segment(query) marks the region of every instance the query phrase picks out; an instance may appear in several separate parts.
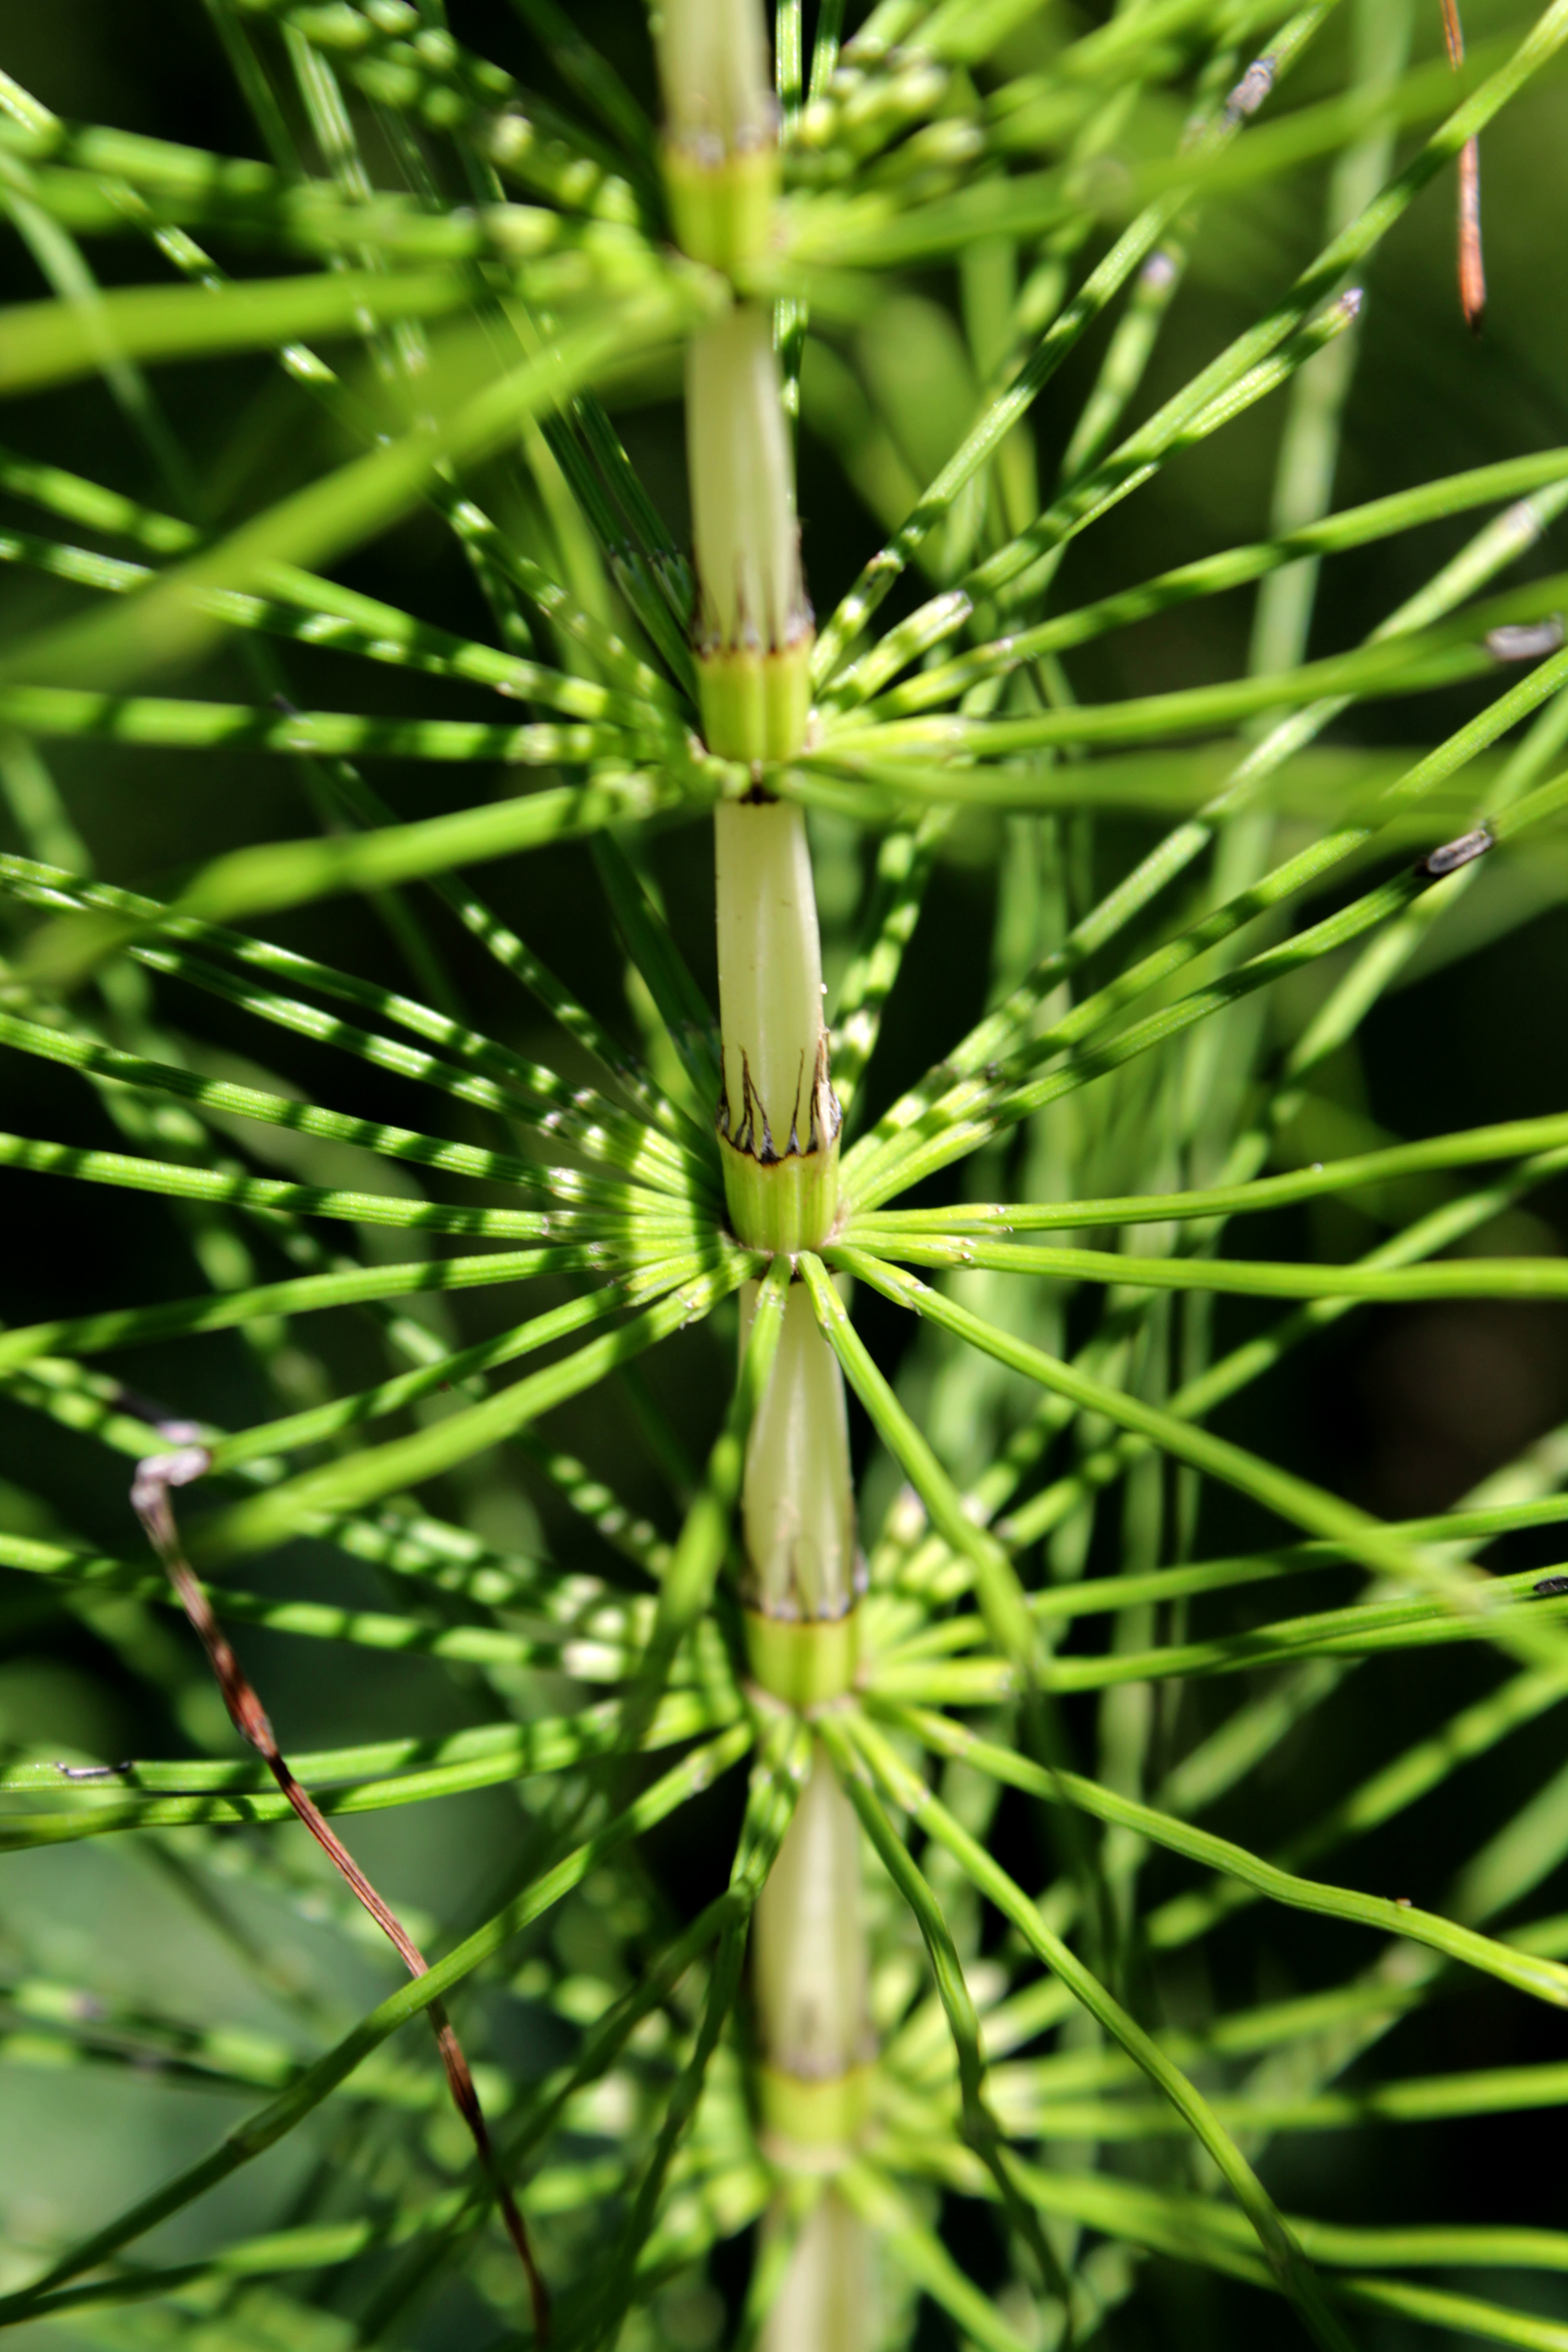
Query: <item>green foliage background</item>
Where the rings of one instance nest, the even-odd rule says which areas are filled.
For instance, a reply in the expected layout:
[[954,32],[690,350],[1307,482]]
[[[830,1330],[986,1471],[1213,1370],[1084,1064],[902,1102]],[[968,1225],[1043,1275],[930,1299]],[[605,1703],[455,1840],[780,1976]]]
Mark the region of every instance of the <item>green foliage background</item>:
[[[403,1979],[375,1933],[293,1827],[149,1829],[30,1850],[29,1824],[75,1803],[52,1760],[232,1758],[232,1737],[203,1660],[150,1582],[100,1593],[0,1571],[0,1743],[14,1849],[0,1855],[0,2290],[21,2291],[57,2255],[194,2162]],[[1258,2007],[1314,1996],[1380,1965],[1397,1992],[1415,1946],[1268,1902],[1152,1959],[1148,1920],[1215,1881],[1196,1854],[1134,1852],[1125,1822],[1095,1849],[1121,1907],[1108,1959],[1121,2000],[1222,2099],[1222,2115],[1283,2211],[1322,2223],[1306,2252],[1400,2288],[1347,2323],[1367,2347],[1445,2337],[1568,2345],[1560,1987],[1546,1999],[1456,1968],[1366,2047],[1326,2011],[1264,2051],[1234,2021]],[[1444,1729],[1511,1688],[1520,1660],[1485,1641],[1390,1647],[1334,1679],[1331,1664],[1242,1663],[1247,1629],[1365,1599],[1366,1565],[1095,1618],[1059,1639],[1073,1659],[1188,1640],[1229,1643],[1187,1677],[1085,1688],[1060,1706],[1070,1759],[1121,1797],[1185,1812],[1181,1759],[1220,1753],[1219,1727],[1257,1730],[1201,1824],[1253,1854],[1289,1858],[1293,1840],[1425,1741],[1430,1769],[1362,1833],[1343,1819],[1300,1866],[1352,1891],[1482,1924],[1473,1858],[1484,1851],[1500,1895],[1488,1932],[1554,1918],[1564,1906],[1561,1710],[1544,1705],[1473,1762],[1450,1756]],[[398,2241],[469,2175],[470,2151],[416,2024],[277,2148],[126,2251],[188,2272],[153,2301],[111,2291],[43,2318],[6,2313],[32,2347],[474,2346],[524,2325],[513,2260],[497,2230],[457,2240],[429,2270]],[[1531,1262],[1514,1295],[1362,1304],[1225,1405],[1218,1434],[1384,1518],[1444,1512],[1505,1468],[1514,1491],[1554,1498],[1568,1468],[1562,1180],[1542,1183],[1463,1238],[1469,1255]],[[1568,100],[1560,55],[1483,141],[1490,299],[1484,338],[1467,335],[1453,289],[1451,171],[1356,273],[1365,289],[1347,400],[1332,447],[1334,509],[1567,442]],[[1568,1086],[1568,846],[1559,818],[1486,862],[1350,1039],[1313,1072],[1269,1164],[1279,1170],[1563,1109]],[[618,1661],[584,1678],[482,1584],[416,1582],[298,1541],[222,1573],[257,1598],[225,1612],[289,1754],[395,1738],[428,1742],[598,1704]],[[1194,744],[1153,729],[1150,747],[1075,809],[1071,756],[1033,771],[1040,807],[965,805],[941,845],[864,1089],[873,1117],[937,1057],[1229,770],[1247,740],[1228,717]],[[984,269],[823,270],[801,379],[801,503],[814,600],[825,618],[974,421],[996,351],[984,349]],[[631,1551],[674,1539],[733,1380],[732,1305],[572,1401],[543,1424],[612,1491],[602,1502],[521,1446],[485,1453],[421,1491],[488,1559],[648,1590]],[[316,761],[232,746],[114,742],[85,725],[34,734],[26,705],[0,702],[7,849],[167,899],[226,853],[346,822]],[[159,509],[228,532],[357,454],[262,348],[153,368],[118,387],[89,369],[6,403],[0,439]],[[1271,1081],[1358,950],[1305,962],[1263,996],[1121,1072],[938,1178],[914,1204],[1168,1191],[1217,1181],[1254,1074]],[[464,1993],[458,2012],[503,2138],[507,2116],[722,1889],[741,1822],[742,1775],[697,1790],[502,1952]],[[903,2224],[890,2228],[891,2326],[922,2345],[1058,2341],[1027,2255],[1005,2239],[974,2180],[911,2152],[931,2111],[952,2142],[952,2063],[913,1922],[876,1877],[883,2020],[910,2076]],[[455,1104],[118,957],[58,984],[39,953],[79,953],[32,906],[5,905],[12,1009],[130,1038],[156,1034],[202,1074],[508,1148],[489,1113]],[[0,68],[69,122],[102,122],[227,155],[262,152],[219,37],[227,0],[0,0]],[[1131,399],[1137,425],[1266,311],[1323,244],[1328,180],[1344,137],[1301,162],[1261,144],[1351,76],[1352,0],[1237,147],[1259,174],[1205,196],[1180,295]],[[5,1237],[2,1311],[12,1327],[284,1277],[287,1252],[258,1232],[146,1195],[1,1171]],[[83,648],[54,633],[100,605],[81,585],[11,562],[0,581],[17,681],[495,723],[496,697],[479,685],[297,646],[259,678],[238,632],[170,664],[132,626]],[[447,1950],[639,1784],[627,1760],[365,1814],[345,1834],[430,1950]],[[1251,2341],[1298,2324],[1261,2286],[1251,2232],[1182,2216],[1052,2214],[1057,2251],[1087,2280],[1079,2317],[1118,2347]],[[521,2200],[563,2301],[565,2342],[609,2324],[580,2299],[623,2236],[701,2000],[700,1971],[642,2028]],[[690,2347],[736,2341],[766,2190],[745,2123],[742,2001],[622,2340]],[[1073,609],[1173,566],[1271,535],[1288,387],[1168,464],[1068,550],[1048,610]],[[385,1319],[347,1310],[174,1340],[132,1339],[97,1408],[164,1400],[177,1414],[237,1430],[387,1376]],[[352,893],[254,917],[300,953],[424,999],[578,1083],[588,1059],[434,902]],[[679,1090],[682,1076],[646,980],[629,967],[585,843],[556,840],[476,876],[487,897],[592,1013]],[[1221,1481],[1145,1469],[1019,1559],[1027,1583],[1279,1549],[1299,1530]],[[0,1395],[0,1529],[139,1560],[126,1496],[133,1446],[99,1442],[20,1375]],[[1103,2105],[1039,2118],[1024,2066],[1001,2106],[1040,2166],[1212,2198],[1218,2177],[1079,2022],[1025,2048],[1054,2056],[1058,2095],[1135,2102],[1123,2133]],[[1300,848],[1516,682],[1494,669],[1358,702],[1286,772],[1272,856]],[[987,1359],[953,1348],[863,1285],[854,1317],[877,1364],[966,1489],[1034,1411],[1034,1393]],[[1170,159],[1209,55],[1246,19],[1245,63],[1285,11],[1191,8],[1084,184],[1102,216],[1063,253],[1075,285],[1142,185]],[[1065,657],[1079,703],[1108,706],[1242,677],[1259,593],[1176,605]],[[1486,1180],[1428,1171],[1368,1191],[1332,1186],[1229,1230],[1218,1246],[1272,1265],[1339,1266]],[[453,534],[428,508],[407,512],[324,565],[337,579],[458,635],[493,644],[495,628]],[[1489,509],[1457,514],[1338,556],[1322,572],[1309,643],[1286,657],[1348,653],[1480,527]],[[464,477],[502,530],[632,628],[538,436]],[[174,1158],[201,1155],[153,1100],[131,1139],[78,1075],[7,1053],[1,1125],[28,1138]],[[598,387],[676,543],[688,539],[677,349],[601,364]],[[1264,1298],[1155,1307],[1107,1376],[1157,1405],[1207,1353],[1223,1358],[1289,1309]],[[706,825],[682,817],[626,837],[700,987],[712,997],[711,885]],[[1055,1810],[952,1766],[944,1796],[1027,1889],[1074,1865]],[[966,1272],[948,1286],[972,1310],[1063,1355],[1094,1339],[1104,1286]],[[830,1002],[849,970],[873,891],[879,829],[812,807]],[[1268,916],[1268,942],[1459,834],[1500,773],[1513,739],[1308,905]],[[363,1150],[215,1117],[213,1148],[306,1182],[416,1195],[414,1172]],[[587,119],[540,7],[453,0],[451,22],[514,75]],[[407,1344],[470,1345],[583,1292],[547,1278],[410,1302]],[[983,2008],[1039,1971],[965,1874],[925,1852]],[[520,772],[375,757],[369,775],[400,820],[495,803]],[[1104,362],[1111,321],[1089,333],[1026,428],[1048,485]],[[1026,20],[976,73],[982,86],[1039,70],[1111,15],[1055,6]],[[652,57],[640,12],[595,0],[576,20],[651,114]],[[1467,88],[1510,55],[1541,12],[1469,0]],[[1416,11],[1411,154],[1448,105],[1436,5]],[[1493,1536],[1489,1569],[1543,1574],[1563,1553],[1548,1523]],[[133,234],[88,236],[104,286],[167,281]],[[431,326],[440,399],[495,364],[464,329]],[[869,1549],[903,1474],[857,1420]],[[1103,983],[1200,901],[1160,904],[1089,967]],[[378,184],[398,184],[397,110],[353,101]],[[321,2228],[289,2267],[220,2258],[267,2231]],[[10,472],[2,531],[54,530],[121,555],[123,541],[43,523]],[[1560,524],[1495,582],[1492,595],[1562,569]],[[1105,1424],[1080,1416],[1029,1475],[1067,1476]],[[0,238],[7,301],[40,298],[36,250]],[[263,237],[213,238],[237,273],[294,266]],[[1336,2242],[1331,2229],[1442,2231],[1403,2261],[1393,2242]],[[322,341],[374,401],[376,364],[351,336]],[[407,1236],[362,1228],[372,1264],[408,1255]],[[286,89],[277,26],[242,20]],[[419,129],[445,186],[458,183],[442,132]],[[969,1719],[1011,1744],[1015,1716],[988,1705]],[[1172,1227],[1131,1228],[1130,1248],[1163,1255]],[[1552,2237],[1468,2242],[1462,2229],[1522,2229]],[[1232,2020],[1233,2054],[1191,2043]],[[982,2290],[966,2305],[932,2247]]]

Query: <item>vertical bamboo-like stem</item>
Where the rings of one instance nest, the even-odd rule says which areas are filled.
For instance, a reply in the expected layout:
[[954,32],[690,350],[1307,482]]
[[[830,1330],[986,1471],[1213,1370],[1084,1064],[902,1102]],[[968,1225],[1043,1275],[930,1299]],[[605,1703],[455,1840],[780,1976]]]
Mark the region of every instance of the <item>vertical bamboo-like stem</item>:
[[816,2202],[802,2225],[775,2304],[761,2341],[760,2352],[866,2352],[879,2340],[874,2312],[874,2285],[868,2233],[858,2214],[830,2189]]
[[752,768],[751,789],[720,806],[715,821],[719,971],[725,1077],[718,1120],[731,1220],[740,1236],[766,1247],[797,1250],[825,1239],[836,1214],[839,1110],[829,1080],[815,897],[802,813],[767,791],[765,764],[799,751],[808,725],[811,622],[799,562],[791,447],[768,310],[742,302],[693,339],[688,361],[688,437],[698,582],[697,652],[704,730],[710,751]]
[[816,1322],[806,1294],[796,1286],[787,1295],[783,1328],[770,1379],[751,1433],[742,1501],[751,1579],[750,1605],[774,1620],[813,1622],[842,1619],[854,1606],[856,1548],[842,1375]]
[[[792,1254],[826,1239],[837,1217],[839,1109],[830,1084],[815,892],[802,812],[768,790],[768,765],[794,757],[807,738],[813,628],[800,563],[793,454],[769,308],[740,299],[693,340],[687,365],[687,418],[698,594],[694,633],[704,735],[710,751],[750,772],[714,819],[722,1082],[716,1115],[731,1225],[752,1246]],[[765,2149],[783,2173],[833,2173],[853,2147],[864,2116],[871,2040],[858,1823],[821,1750],[753,1919],[752,1973],[762,2050],[756,2097]],[[804,1710],[847,1689],[856,1664],[858,1557],[842,1376],[802,1289],[791,1290],[773,1371],[749,1435],[742,1491],[748,1647],[755,1682],[779,1704]],[[739,278],[771,238],[777,182],[776,116],[759,0],[665,0],[660,41],[666,185],[677,236],[691,257]],[[799,2230],[762,2342],[764,2352],[867,2352],[879,2340],[866,2227],[828,2185]],[[788,2200],[782,2189],[770,2227],[784,2228]]]

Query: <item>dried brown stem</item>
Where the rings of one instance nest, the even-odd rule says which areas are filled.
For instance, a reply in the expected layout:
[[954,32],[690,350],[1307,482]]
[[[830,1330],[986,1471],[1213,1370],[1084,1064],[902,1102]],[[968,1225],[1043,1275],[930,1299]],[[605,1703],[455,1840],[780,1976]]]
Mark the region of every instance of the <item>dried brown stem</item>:
[[[243,1673],[204,1589],[184,1557],[170,1496],[172,1489],[190,1483],[210,1467],[210,1456],[193,1429],[169,1422],[161,1433],[175,1442],[174,1451],[141,1461],[131,1490],[132,1505],[205,1650],[229,1716],[243,1738],[259,1754],[294,1811],[416,1977],[426,1974],[428,1964],[416,1943],[360,1868],[287,1764],[261,1701]],[[426,2007],[454,2103],[471,2136],[480,2162],[495,2193],[508,2231],[527,2278],[536,2339],[542,2346],[549,2341],[549,2294],[537,2266],[521,2211],[497,2159],[469,2065],[442,2002],[434,2000]]]
[[[1487,297],[1480,215],[1480,181],[1479,140],[1473,136],[1465,144],[1459,156],[1458,256],[1459,289],[1465,319],[1472,334],[1480,333]],[[1456,0],[1442,0],[1445,37],[1450,63],[1456,70],[1464,63],[1465,51],[1463,33]]]

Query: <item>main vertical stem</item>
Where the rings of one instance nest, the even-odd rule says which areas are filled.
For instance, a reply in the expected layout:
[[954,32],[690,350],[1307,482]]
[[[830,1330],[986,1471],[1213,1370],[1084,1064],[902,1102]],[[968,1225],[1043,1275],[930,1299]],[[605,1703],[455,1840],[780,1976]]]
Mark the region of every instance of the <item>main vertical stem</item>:
[[[768,309],[739,299],[693,340],[687,365],[687,417],[698,593],[694,630],[704,736],[711,752],[751,772],[747,789],[720,805],[714,824],[723,1085],[716,1114],[731,1224],[741,1241],[777,1253],[818,1246],[837,1217],[839,1109],[830,1081],[815,892],[802,812],[768,790],[768,766],[797,754],[808,730],[813,629],[800,563],[791,440]],[[781,2172],[827,2177],[801,2227],[763,2339],[763,2352],[868,2352],[878,2340],[869,2243],[863,2224],[830,2185],[858,2138],[874,2047],[869,2011],[859,1827],[821,1751],[753,1919],[752,1970],[763,2053],[756,2094],[765,2150]],[[791,1290],[774,1366],[749,1441],[742,1493],[748,1647],[753,1679],[776,1703],[805,1711],[847,1690],[856,1663],[858,1566],[842,1376],[802,1289]],[[778,177],[776,115],[759,0],[665,0],[660,34],[665,179],[676,236],[691,257],[739,277],[771,240]],[[767,2226],[785,2230],[790,2201],[781,2191]]]

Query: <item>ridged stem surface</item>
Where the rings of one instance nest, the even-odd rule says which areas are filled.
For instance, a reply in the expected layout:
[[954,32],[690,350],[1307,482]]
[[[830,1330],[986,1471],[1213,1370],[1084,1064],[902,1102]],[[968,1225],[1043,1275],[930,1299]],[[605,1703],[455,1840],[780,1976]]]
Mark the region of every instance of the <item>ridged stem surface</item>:
[[[731,1223],[740,1240],[787,1255],[820,1244],[836,1222],[839,1114],[828,1072],[816,908],[804,814],[768,793],[767,762],[793,758],[807,740],[812,626],[800,564],[792,443],[768,308],[740,301],[694,338],[687,358],[688,436],[698,597],[694,630],[703,735],[711,752],[751,771],[750,789],[721,804],[714,826],[723,1092],[716,1109]],[[870,2025],[859,1824],[821,1750],[753,1919],[751,1967],[763,2060],[758,2098],[766,2151],[783,2171],[830,2174],[854,2151],[874,2047]],[[843,1379],[802,1286],[789,1294],[777,1354],[749,1436],[742,1496],[752,1674],[778,1705],[805,1706],[842,1688],[854,1670],[857,1549]],[[759,0],[667,0],[659,50],[666,109],[666,173],[677,233],[695,258],[731,269],[767,242],[775,180],[757,169],[759,127],[775,121]],[[871,2246],[864,2223],[830,2185],[805,2213],[761,2340],[764,2352],[869,2352],[878,2340]],[[787,2230],[792,2200],[781,2190],[768,2227]]]

